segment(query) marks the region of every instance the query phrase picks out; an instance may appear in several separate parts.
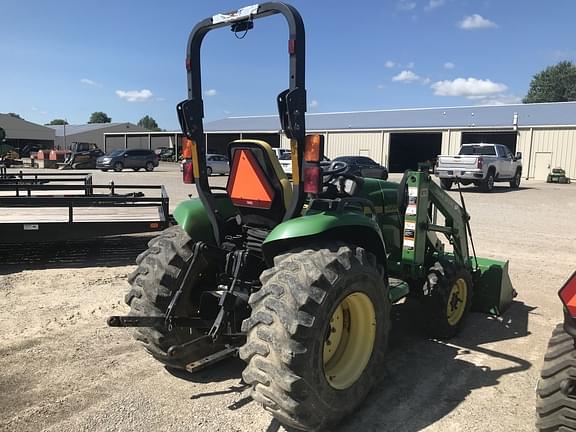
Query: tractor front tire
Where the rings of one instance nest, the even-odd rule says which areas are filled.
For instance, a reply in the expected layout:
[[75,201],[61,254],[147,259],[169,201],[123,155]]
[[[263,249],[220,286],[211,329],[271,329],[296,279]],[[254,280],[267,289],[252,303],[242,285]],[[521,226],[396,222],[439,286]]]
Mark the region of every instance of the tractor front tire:
[[251,386],[252,397],[266,408],[280,423],[302,430],[317,430],[331,426],[354,411],[367,395],[382,373],[390,326],[390,305],[386,276],[373,255],[359,247],[341,244],[327,244],[317,247],[297,250],[275,257],[275,266],[261,274],[262,288],[250,296],[251,316],[243,322],[243,331],[247,332],[247,342],[240,350],[240,357],[248,363],[243,375],[244,381]]
[[[193,250],[194,240],[177,225],[165,230],[149,242],[149,248],[138,256],[136,260],[138,267],[128,278],[131,288],[124,300],[131,307],[130,315],[143,316],[163,316],[173,297],[181,285],[187,269],[193,260]],[[188,364],[212,353],[207,353],[205,348],[201,351],[195,352],[183,357],[169,357],[167,351],[172,346],[184,343],[205,335],[201,330],[175,327],[170,331],[164,324],[153,327],[141,327],[136,330],[135,336],[155,359],[173,368],[182,369]],[[200,288],[205,289],[215,288],[216,265],[201,255],[193,264],[186,287],[175,311],[176,316],[193,316],[198,309]],[[214,351],[224,348],[214,345]]]
[[426,327],[431,337],[443,340],[450,339],[459,333],[465,322],[471,306],[473,293],[471,276],[469,271],[447,261],[437,262],[430,269],[423,288],[424,294],[423,300],[426,317]]
[[576,350],[573,337],[564,331],[563,324],[559,324],[554,330],[549,342],[537,388],[537,399],[536,406],[537,416],[536,425],[539,432],[576,431]]

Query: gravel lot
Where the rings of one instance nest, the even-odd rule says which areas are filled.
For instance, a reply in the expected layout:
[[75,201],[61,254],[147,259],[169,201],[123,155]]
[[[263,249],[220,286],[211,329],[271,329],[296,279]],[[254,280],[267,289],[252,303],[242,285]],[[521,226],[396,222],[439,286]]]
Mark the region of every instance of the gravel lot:
[[[127,288],[126,275],[134,268],[133,260],[145,247],[146,237],[131,237],[63,246],[0,247],[0,430],[13,431],[251,431],[271,431],[284,430],[264,411],[247,397],[240,381],[243,362],[233,358],[199,374],[175,376],[153,361],[132,338],[129,330],[106,328],[106,316],[128,312],[122,300]],[[386,378],[360,410],[337,429],[341,431],[534,431],[534,390],[546,345],[553,326],[561,320],[561,307],[555,292],[574,269],[576,253],[576,186],[524,181],[520,190],[510,191],[502,184],[491,194],[482,194],[472,187],[464,189],[478,255],[510,261],[511,280],[519,295],[511,308],[498,319],[474,313],[462,334],[448,344],[427,340],[419,331],[417,314],[406,305],[395,305],[392,343],[385,366]],[[154,172],[95,173],[95,182],[166,184],[172,208],[195,188],[181,184],[179,171],[167,163]],[[211,181],[223,186],[225,177],[215,177]]]

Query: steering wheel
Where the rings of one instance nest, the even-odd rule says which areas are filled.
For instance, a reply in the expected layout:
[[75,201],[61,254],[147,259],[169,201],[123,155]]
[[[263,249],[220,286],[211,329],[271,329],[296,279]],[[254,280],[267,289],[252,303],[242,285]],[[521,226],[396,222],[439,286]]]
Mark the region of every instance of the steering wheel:
[[330,164],[328,169],[322,170],[322,174],[325,179],[323,183],[328,183],[338,175],[343,173],[348,170],[349,166],[346,162],[342,161],[332,161]]

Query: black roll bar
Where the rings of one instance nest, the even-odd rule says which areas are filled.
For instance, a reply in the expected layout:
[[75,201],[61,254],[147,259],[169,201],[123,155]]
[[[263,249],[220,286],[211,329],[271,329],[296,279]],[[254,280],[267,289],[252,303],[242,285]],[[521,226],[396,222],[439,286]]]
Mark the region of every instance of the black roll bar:
[[300,214],[304,201],[303,183],[299,180],[302,176],[302,161],[306,131],[305,126],[306,99],[305,80],[305,32],[302,18],[296,9],[290,5],[277,2],[267,2],[257,5],[249,6],[233,12],[215,15],[200,22],[196,25],[189,36],[186,55],[186,63],[188,82],[188,99],[177,105],[178,118],[184,135],[196,143],[199,176],[196,180],[198,194],[206,209],[213,228],[217,246],[221,243],[223,223],[216,209],[215,199],[209,187],[206,166],[206,144],[203,126],[204,109],[202,96],[200,55],[202,41],[208,32],[217,28],[230,26],[234,31],[244,31],[252,28],[253,20],[281,13],[287,21],[289,29],[288,51],[289,55],[289,88],[279,94],[277,100],[281,127],[291,142],[292,151],[296,153],[297,169],[293,181],[293,200],[283,219],[289,219]]

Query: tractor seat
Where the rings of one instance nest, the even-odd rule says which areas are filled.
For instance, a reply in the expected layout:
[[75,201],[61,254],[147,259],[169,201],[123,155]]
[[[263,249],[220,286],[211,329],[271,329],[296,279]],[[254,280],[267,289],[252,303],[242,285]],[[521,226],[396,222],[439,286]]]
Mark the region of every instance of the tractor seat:
[[230,174],[226,188],[229,196],[240,214],[244,224],[272,228],[281,222],[292,199],[292,187],[270,145],[264,141],[245,139],[232,141],[228,147],[228,155],[231,162]]

